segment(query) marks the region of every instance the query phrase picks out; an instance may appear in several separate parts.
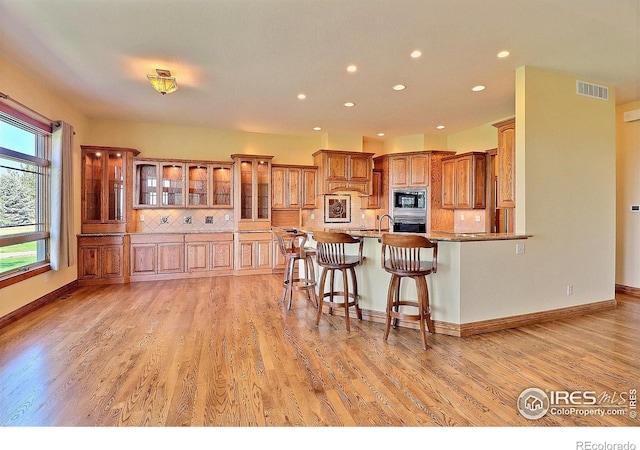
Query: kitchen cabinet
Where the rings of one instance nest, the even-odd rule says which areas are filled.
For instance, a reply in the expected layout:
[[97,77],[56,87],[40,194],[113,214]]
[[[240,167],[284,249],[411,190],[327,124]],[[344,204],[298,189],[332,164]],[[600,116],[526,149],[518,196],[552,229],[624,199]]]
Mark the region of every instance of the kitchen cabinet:
[[333,150],[319,150],[313,154],[314,159],[314,163],[318,168],[319,175],[322,180],[320,190],[320,194],[327,194],[339,191],[356,191],[363,195],[370,195],[372,189],[371,184],[373,164],[373,153],[352,152]]
[[235,269],[240,274],[262,274],[271,273],[273,261],[273,240],[271,232],[239,232],[235,234]]
[[393,188],[405,188],[426,187],[429,185],[430,173],[430,163],[429,154],[424,152],[418,152],[414,153],[406,153],[395,155],[389,155],[390,186]]
[[174,277],[172,275],[184,273],[184,257],[185,247],[183,234],[134,234],[130,236],[130,261],[131,281],[137,281],[155,279],[169,279]]
[[290,166],[272,165],[272,187],[271,208],[277,210],[285,210],[290,209],[292,210],[301,209],[302,203],[302,169],[299,167]]
[[464,154],[448,157],[442,159],[442,207],[450,209],[484,209],[486,205],[485,201],[486,197],[486,154],[482,152],[471,152]]
[[88,146],[82,145],[81,186],[81,227],[82,233],[114,233],[127,231],[127,224],[131,222],[131,211],[129,199],[128,188],[131,184],[130,164],[134,156],[139,154],[138,150],[127,148]]
[[272,168],[272,210],[286,210],[315,209],[316,205],[317,187],[316,177],[317,175],[317,167],[311,166],[277,165],[273,163]]
[[125,275],[124,253],[125,249],[124,240],[124,235],[106,235],[104,236],[80,236],[78,239],[78,282],[80,285],[99,284],[108,284],[123,283]]
[[497,208],[515,208],[515,118],[510,119],[492,124],[498,131],[498,146],[497,155],[498,177]]
[[197,272],[226,273],[230,273],[233,269],[233,233],[199,233],[185,235],[186,265],[186,272],[191,273]]
[[230,209],[232,206],[231,164],[215,162],[211,163],[205,162],[186,162],[187,207],[192,208],[223,208]]
[[185,163],[182,161],[159,161],[138,159],[134,160],[135,180],[134,208],[181,208],[186,206],[185,191]]
[[236,154],[231,156],[234,160],[235,205],[238,210],[234,216],[237,230],[266,230],[271,228],[271,161],[274,156]]
[[361,204],[361,209],[380,209],[382,206],[382,171],[374,169],[372,173],[372,188],[371,195],[367,197],[362,197]]

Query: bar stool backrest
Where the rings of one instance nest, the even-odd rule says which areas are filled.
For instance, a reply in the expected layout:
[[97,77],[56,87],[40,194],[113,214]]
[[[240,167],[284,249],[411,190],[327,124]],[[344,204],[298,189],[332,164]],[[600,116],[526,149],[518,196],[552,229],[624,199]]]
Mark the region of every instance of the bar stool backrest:
[[[382,246],[381,259],[382,267],[391,269],[395,271],[408,273],[415,272],[429,271],[431,273],[437,273],[437,254],[438,246],[437,242],[433,242],[423,236],[413,235],[391,234],[387,233],[382,235],[380,239]],[[430,262],[421,260],[421,254],[426,254],[431,252],[432,258]],[[430,250],[421,251],[425,248]]]
[[281,232],[277,234],[278,242],[279,249],[283,256],[287,256],[287,254],[296,254],[301,252],[301,248],[303,250],[307,240],[307,234],[299,232],[291,232],[289,233]]
[[[354,237],[346,233],[332,232],[314,232],[313,237],[317,244],[317,258],[318,264],[330,265],[334,266],[354,263],[354,257],[357,257],[357,262],[361,264],[363,259],[363,238],[359,237]],[[357,256],[347,254],[345,246],[350,244],[358,244],[358,252]]]

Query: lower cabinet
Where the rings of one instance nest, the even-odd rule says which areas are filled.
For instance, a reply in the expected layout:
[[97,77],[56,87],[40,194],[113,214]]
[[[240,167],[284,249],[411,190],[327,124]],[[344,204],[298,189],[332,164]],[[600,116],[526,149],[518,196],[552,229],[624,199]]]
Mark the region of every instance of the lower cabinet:
[[108,236],[78,236],[78,281],[80,285],[99,284],[110,284],[123,283],[125,279],[124,251],[125,247],[124,242],[124,235],[120,235]]
[[223,233],[164,234],[143,234],[131,236],[131,281],[200,277],[231,274],[233,270],[233,233]]
[[234,235],[235,239],[234,243],[235,247],[235,270],[244,274],[262,274],[271,273],[272,267],[272,250],[273,248],[271,232],[236,232]]

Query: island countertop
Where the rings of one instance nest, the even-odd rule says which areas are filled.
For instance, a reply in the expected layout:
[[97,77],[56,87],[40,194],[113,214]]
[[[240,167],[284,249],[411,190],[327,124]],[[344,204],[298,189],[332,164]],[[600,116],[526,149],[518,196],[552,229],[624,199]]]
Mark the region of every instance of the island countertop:
[[[488,241],[513,240],[527,239],[533,236],[529,234],[503,233],[464,233],[442,232],[435,231],[427,233],[401,233],[404,234],[415,234],[425,236],[430,240],[434,241],[457,242]],[[312,235],[314,231],[326,231],[343,232],[355,236],[379,239],[383,233],[390,233],[389,229],[383,229],[381,232],[376,229],[342,228],[327,228],[309,229],[301,228],[298,230]]]

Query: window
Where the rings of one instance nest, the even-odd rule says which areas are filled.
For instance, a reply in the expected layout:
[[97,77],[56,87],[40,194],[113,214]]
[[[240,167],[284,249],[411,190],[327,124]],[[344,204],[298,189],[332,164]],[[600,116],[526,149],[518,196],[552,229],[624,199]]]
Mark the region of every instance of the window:
[[12,113],[11,108],[0,108],[0,279],[5,279],[22,272],[26,272],[46,266],[49,260],[49,224],[48,195],[50,191],[49,180],[51,128],[24,117],[19,113]]

